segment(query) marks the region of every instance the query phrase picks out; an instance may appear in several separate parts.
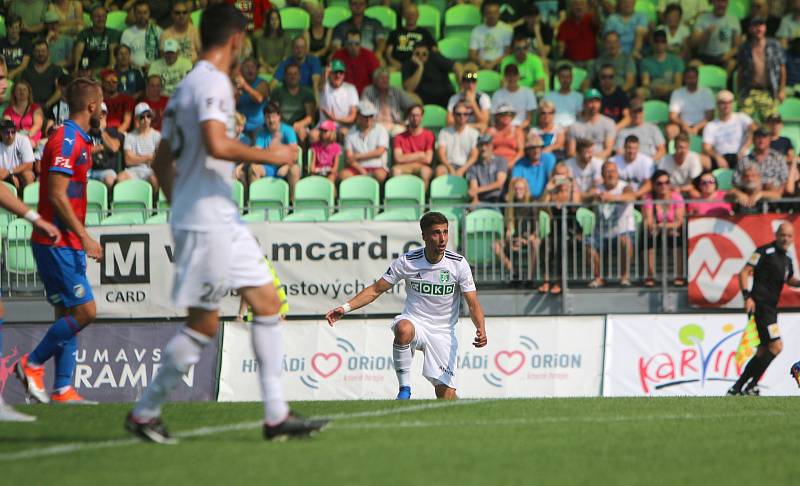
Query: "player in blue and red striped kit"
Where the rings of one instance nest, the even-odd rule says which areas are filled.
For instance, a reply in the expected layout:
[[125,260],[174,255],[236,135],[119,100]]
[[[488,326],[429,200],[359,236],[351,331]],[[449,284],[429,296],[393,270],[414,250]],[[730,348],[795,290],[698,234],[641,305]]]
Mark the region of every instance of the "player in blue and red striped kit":
[[[15,371],[29,395],[40,402],[89,403],[76,392],[71,383],[75,367],[76,335],[95,318],[96,308],[92,291],[86,276],[86,256],[100,261],[102,250],[98,242],[89,235],[85,227],[87,172],[92,166],[91,153],[92,141],[87,133],[91,126],[99,126],[103,97],[101,87],[91,79],[77,78],[67,87],[67,99],[71,117],[51,135],[45,147],[41,163],[39,211],[43,219],[52,223],[61,230],[63,238],[55,244],[43,235],[35,233],[32,239],[33,252],[49,301],[54,307],[56,320],[34,350],[20,359]],[[55,359],[55,376],[53,393],[49,398],[44,387],[44,363],[51,358]]]

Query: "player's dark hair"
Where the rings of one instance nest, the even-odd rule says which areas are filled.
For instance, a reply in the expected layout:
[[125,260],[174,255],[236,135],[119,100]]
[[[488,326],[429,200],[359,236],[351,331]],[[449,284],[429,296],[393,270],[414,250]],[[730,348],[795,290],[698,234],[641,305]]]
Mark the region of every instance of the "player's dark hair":
[[86,109],[93,96],[101,90],[100,85],[92,79],[82,77],[78,77],[71,82],[67,88],[67,102],[69,107],[70,113],[77,113]]
[[240,32],[244,32],[247,25],[247,19],[235,6],[225,3],[212,5],[205,10],[200,23],[200,30],[201,44],[204,50],[223,46],[230,38],[233,35]]
[[425,232],[435,225],[448,224],[448,218],[441,213],[432,211],[431,212],[425,213],[420,220],[420,227],[423,233]]

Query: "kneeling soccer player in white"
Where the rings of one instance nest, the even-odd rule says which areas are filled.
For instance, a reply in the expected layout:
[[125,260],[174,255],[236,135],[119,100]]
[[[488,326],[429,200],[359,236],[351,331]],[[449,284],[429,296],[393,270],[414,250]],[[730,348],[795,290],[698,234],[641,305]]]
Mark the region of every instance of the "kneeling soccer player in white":
[[421,218],[420,225],[425,246],[409,252],[394,260],[384,275],[345,304],[329,311],[325,317],[331,326],[346,313],[368,305],[401,280],[405,280],[407,296],[403,313],[395,318],[392,327],[394,333],[393,354],[395,368],[399,383],[398,400],[411,399],[410,370],[415,349],[424,352],[423,374],[433,385],[438,399],[456,399],[456,366],[458,343],[455,334],[455,326],[459,320],[461,296],[466,300],[476,331],[473,345],[478,348],[486,346],[487,340],[483,311],[479,302],[470,267],[464,257],[446,249],[448,241],[448,219],[439,212],[428,212]]
[[279,165],[295,163],[297,156],[296,149],[286,146],[262,149],[246,146],[234,139],[235,101],[231,76],[245,38],[246,17],[231,4],[217,4],[206,9],[200,28],[203,51],[197,64],[177,87],[166,108],[162,128],[163,137],[156,154],[153,167],[159,183],[171,205],[170,223],[175,244],[175,280],[172,297],[177,307],[188,308],[187,324],[164,347],[164,362],[158,373],[125,421],[126,430],[146,440],[161,443],[175,443],[160,420],[161,406],[186,372],[199,361],[203,348],[214,338],[219,326],[219,301],[234,287],[253,309],[252,342],[258,362],[265,416],[263,434],[269,440],[311,435],[327,424],[326,420],[307,420],[292,414],[284,398],[281,380],[283,351],[279,298],[270,271],[256,240],[239,218],[238,205],[231,199],[234,162],[269,163]]

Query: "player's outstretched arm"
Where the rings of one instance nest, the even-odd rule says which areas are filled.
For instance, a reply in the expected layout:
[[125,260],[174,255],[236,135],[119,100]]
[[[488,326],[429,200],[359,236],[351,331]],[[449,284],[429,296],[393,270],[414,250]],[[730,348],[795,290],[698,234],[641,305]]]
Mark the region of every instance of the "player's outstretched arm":
[[217,120],[205,120],[201,125],[203,141],[209,155],[217,159],[238,163],[242,162],[261,163],[267,163],[275,165],[289,165],[297,162],[297,146],[277,145],[263,149],[246,145],[233,138],[228,137],[225,124]]
[[52,239],[53,243],[57,243],[61,238],[61,233],[56,226],[46,221],[34,210],[30,209],[20,200],[9,191],[0,191],[0,206],[18,216],[29,220],[32,224],[35,230],[36,230]]
[[488,342],[485,327],[485,320],[483,311],[480,303],[478,299],[476,290],[469,292],[464,292],[463,294],[469,308],[471,318],[476,328],[476,336],[473,344],[476,348],[480,348],[486,346]]
[[365,306],[373,302],[382,294],[391,288],[391,284],[382,278],[380,278],[373,284],[363,290],[352,299],[346,303],[327,312],[325,317],[330,326],[343,317],[347,313]]
[[71,231],[79,237],[83,246],[86,256],[98,261],[102,258],[102,248],[99,243],[90,236],[85,227],[78,218],[75,213],[70,202],[67,192],[70,179],[70,175],[58,172],[51,171],[49,175],[48,182],[49,199],[54,208],[56,215],[66,226]]
[[160,188],[163,191],[167,201],[171,202],[172,190],[175,176],[174,155],[169,140],[162,138],[156,151],[152,167]]

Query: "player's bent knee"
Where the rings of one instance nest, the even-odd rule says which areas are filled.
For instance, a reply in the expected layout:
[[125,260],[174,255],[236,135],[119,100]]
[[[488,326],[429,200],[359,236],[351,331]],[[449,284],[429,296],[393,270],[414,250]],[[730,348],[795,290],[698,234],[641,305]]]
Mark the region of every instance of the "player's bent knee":
[[395,341],[399,344],[408,344],[414,339],[415,331],[414,325],[410,321],[406,320],[401,320],[396,324],[394,329]]
[[218,311],[199,308],[189,308],[186,326],[191,329],[209,337],[214,337],[218,331],[219,325],[219,320]]
[[261,315],[266,316],[278,314],[282,304],[277,292],[273,284],[269,283],[258,287],[251,287],[240,289],[241,294],[247,303],[252,307],[254,315]]

